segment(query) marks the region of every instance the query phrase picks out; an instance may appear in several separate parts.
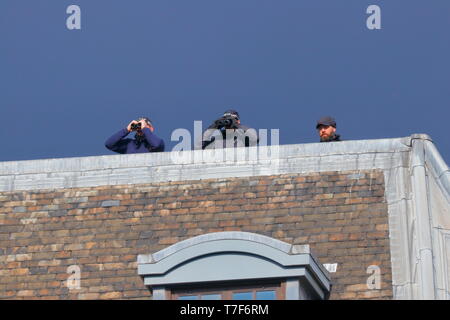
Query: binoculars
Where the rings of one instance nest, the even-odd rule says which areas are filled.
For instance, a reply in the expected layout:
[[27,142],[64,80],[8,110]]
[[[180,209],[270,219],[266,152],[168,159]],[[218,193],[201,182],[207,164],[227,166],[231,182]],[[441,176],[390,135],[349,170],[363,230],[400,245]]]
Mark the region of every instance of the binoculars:
[[133,131],[142,129],[141,128],[141,123],[134,123],[132,124],[131,125],[131,130]]

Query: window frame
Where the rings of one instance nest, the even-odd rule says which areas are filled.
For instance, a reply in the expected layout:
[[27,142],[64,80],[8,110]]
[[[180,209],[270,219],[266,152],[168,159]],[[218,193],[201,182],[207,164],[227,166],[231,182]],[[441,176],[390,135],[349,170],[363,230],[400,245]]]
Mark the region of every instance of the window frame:
[[275,290],[276,300],[285,300],[286,298],[285,291],[286,293],[286,281],[283,279],[278,279],[276,280],[257,280],[249,282],[238,282],[218,284],[215,285],[206,283],[200,287],[198,284],[178,287],[167,288],[166,295],[166,299],[171,300],[176,300],[181,296],[192,296],[196,295],[200,299],[201,295],[218,294],[222,296],[220,300],[233,300],[233,294],[236,293],[252,291],[252,300],[256,300],[256,292],[262,291]]
[[[206,234],[181,241],[155,253],[138,255],[138,273],[143,279],[145,284],[152,293],[152,300],[165,300],[170,298],[172,290],[182,287],[199,290],[206,287],[217,290],[216,284],[226,284],[251,282],[265,285],[269,281],[283,278],[285,282],[283,295],[276,294],[290,300],[321,299],[328,299],[331,288],[331,280],[328,272],[311,253],[309,245],[293,245],[262,235],[246,232],[231,231]],[[215,293],[209,290],[204,292]]]

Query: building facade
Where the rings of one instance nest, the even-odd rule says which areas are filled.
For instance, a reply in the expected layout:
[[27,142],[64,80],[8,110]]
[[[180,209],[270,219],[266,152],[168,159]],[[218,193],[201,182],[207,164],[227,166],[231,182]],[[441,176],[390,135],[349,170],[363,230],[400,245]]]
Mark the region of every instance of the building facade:
[[404,138],[243,148],[241,155],[224,156],[217,150],[176,152],[8,162],[0,162],[0,299],[173,299],[203,297],[232,299],[242,297],[274,299],[450,299],[450,218],[449,207],[450,181],[448,168],[427,135],[414,135]]

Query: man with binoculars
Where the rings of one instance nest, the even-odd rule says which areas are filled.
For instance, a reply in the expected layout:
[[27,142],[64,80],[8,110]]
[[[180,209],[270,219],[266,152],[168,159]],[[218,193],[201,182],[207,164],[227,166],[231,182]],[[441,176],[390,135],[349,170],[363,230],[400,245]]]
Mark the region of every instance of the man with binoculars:
[[[130,122],[127,127],[121,130],[109,138],[105,143],[106,148],[112,151],[122,154],[142,153],[149,152],[160,152],[164,151],[164,141],[153,133],[154,129],[152,122],[146,117],[142,117]],[[136,132],[134,138],[126,138],[127,135],[133,131]]]
[[256,130],[241,124],[239,114],[236,110],[231,109],[224,112],[222,116],[211,124],[203,134],[202,145],[202,149],[207,149],[232,147],[255,146],[257,145],[258,141]]

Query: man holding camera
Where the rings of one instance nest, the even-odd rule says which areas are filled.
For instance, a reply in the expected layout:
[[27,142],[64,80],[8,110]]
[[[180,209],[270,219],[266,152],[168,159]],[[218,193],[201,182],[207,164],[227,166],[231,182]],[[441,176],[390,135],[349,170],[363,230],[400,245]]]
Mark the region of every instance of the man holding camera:
[[[105,143],[106,148],[112,151],[122,154],[142,153],[151,152],[163,152],[165,147],[163,140],[154,134],[154,128],[150,120],[146,117],[142,117],[137,120],[134,120],[129,123],[127,127],[121,130],[109,138]],[[135,130],[136,133],[134,138],[126,138],[127,135]]]
[[256,130],[241,124],[239,114],[236,110],[231,109],[225,111],[223,115],[207,128],[203,135],[202,144],[202,149],[206,149],[234,147],[242,147],[257,146],[258,140]]

